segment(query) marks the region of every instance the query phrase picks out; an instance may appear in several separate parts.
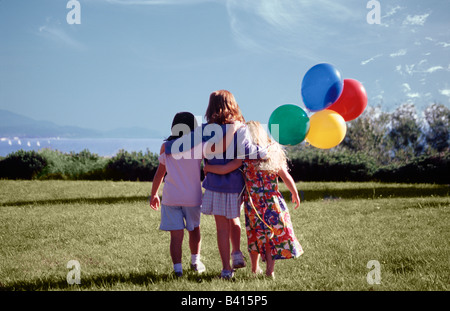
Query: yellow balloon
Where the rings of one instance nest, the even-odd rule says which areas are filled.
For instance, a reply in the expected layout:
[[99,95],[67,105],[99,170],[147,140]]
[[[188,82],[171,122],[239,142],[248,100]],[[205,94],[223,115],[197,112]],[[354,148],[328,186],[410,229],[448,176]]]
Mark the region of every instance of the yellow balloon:
[[316,113],[311,116],[310,121],[310,128],[305,140],[313,146],[320,149],[329,149],[334,147],[341,143],[345,136],[346,135],[347,127],[344,119],[341,115],[334,111],[325,109]]

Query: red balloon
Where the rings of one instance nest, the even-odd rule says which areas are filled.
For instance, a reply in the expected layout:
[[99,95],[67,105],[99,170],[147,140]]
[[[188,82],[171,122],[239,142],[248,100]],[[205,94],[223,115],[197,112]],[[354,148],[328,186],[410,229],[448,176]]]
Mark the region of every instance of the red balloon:
[[342,93],[338,100],[329,107],[327,109],[333,110],[341,115],[344,119],[347,122],[355,119],[362,114],[365,109],[367,105],[367,95],[366,91],[364,87],[359,81],[352,79],[344,79],[344,85]]

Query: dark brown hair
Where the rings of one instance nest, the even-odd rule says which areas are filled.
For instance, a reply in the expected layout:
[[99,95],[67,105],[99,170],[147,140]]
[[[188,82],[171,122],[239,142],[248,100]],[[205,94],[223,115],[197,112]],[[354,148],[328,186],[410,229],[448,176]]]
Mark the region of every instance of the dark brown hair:
[[171,131],[172,135],[167,138],[166,141],[168,141],[176,139],[186,134],[188,134],[177,130],[181,129],[176,127],[176,126],[182,124],[187,125],[192,132],[198,125],[195,117],[192,113],[188,112],[180,112],[175,115],[173,119]]

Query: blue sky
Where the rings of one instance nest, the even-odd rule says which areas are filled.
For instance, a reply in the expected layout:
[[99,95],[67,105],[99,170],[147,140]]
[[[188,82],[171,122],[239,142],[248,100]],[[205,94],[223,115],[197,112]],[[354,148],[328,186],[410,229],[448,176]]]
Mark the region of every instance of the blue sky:
[[434,101],[450,106],[450,0],[380,0],[381,24],[368,24],[366,17],[370,11],[365,0],[88,0],[79,0],[81,7],[81,24],[69,25],[66,20],[68,0],[0,0],[0,107],[38,120],[49,120],[61,125],[71,125],[102,130],[135,126],[158,130],[163,135],[167,135],[173,115],[179,111],[189,111],[202,117],[206,110],[210,92],[225,88],[234,94],[247,120],[257,120],[266,124],[272,111],[279,105],[293,103],[304,107],[301,98],[301,81],[308,69],[318,63],[327,62],[338,68],[343,77],[359,80],[366,87],[370,106],[381,105],[384,110],[391,111],[402,103],[413,102],[419,111]]

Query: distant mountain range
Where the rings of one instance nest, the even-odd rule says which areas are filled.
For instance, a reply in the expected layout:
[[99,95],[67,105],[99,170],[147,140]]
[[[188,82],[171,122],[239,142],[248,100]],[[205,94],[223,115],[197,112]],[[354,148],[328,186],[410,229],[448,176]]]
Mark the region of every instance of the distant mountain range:
[[72,126],[61,126],[49,121],[40,121],[5,110],[0,110],[0,137],[24,137],[33,138],[50,137],[73,138],[160,138],[163,136],[158,131],[137,127],[119,128],[108,131],[102,131]]

